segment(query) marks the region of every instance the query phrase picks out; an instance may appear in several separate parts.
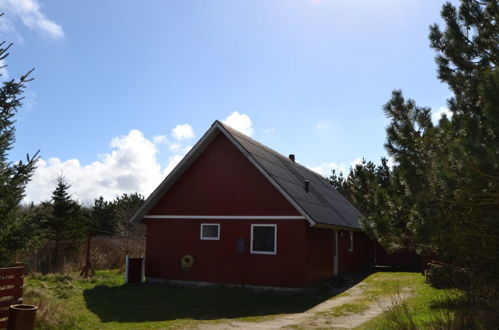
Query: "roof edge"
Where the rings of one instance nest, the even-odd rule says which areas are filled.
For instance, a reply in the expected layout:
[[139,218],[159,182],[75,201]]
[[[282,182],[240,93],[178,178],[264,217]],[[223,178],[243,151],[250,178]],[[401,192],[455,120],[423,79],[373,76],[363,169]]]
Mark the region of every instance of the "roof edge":
[[141,221],[144,216],[148,213],[155,204],[175,181],[186,170],[185,166],[189,165],[190,162],[194,161],[197,157],[211,141],[216,135],[217,127],[214,123],[201,138],[165,178],[148,197],[142,205],[128,221],[132,223]]
[[344,230],[358,232],[364,232],[362,228],[357,228],[345,226],[333,225],[329,224],[318,223],[312,227],[318,228],[329,229],[340,230]]
[[316,223],[298,204],[276,181],[272,178],[258,162],[257,160],[253,158],[249,152],[235,139],[225,127],[224,125],[217,120],[214,124],[220,129],[220,130],[233,144],[264,176],[295,208],[310,224],[310,226],[314,226]]
[[296,202],[263,168],[251,155],[231,134],[220,121],[216,120],[201,138],[148,197],[143,204],[134,214],[128,222],[135,223],[140,222],[143,218],[184,172],[187,168],[199,155],[212,140],[216,136],[218,131],[224,135],[259,171],[286,199],[305,219],[313,227],[316,223]]

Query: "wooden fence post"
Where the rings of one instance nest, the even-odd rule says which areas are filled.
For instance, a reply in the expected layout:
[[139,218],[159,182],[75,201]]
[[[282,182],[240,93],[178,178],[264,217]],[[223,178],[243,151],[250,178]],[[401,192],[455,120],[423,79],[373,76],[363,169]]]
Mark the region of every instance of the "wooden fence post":
[[92,232],[90,228],[88,231],[87,238],[86,251],[85,264],[80,274],[80,276],[82,276],[86,278],[94,275],[94,271],[91,267],[90,258],[91,240]]
[[24,280],[24,266],[15,266],[17,267],[0,268],[0,329],[7,328],[8,323],[7,319],[9,315],[9,306],[22,303],[23,288]]

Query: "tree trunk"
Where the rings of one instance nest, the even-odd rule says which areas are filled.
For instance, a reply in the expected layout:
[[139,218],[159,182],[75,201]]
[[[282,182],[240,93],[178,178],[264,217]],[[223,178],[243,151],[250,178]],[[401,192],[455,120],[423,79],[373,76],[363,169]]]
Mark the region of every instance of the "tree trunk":
[[59,270],[59,254],[58,256],[59,248],[59,244],[60,236],[58,232],[55,233],[54,242],[54,246],[52,260],[52,271],[54,272],[58,272]]

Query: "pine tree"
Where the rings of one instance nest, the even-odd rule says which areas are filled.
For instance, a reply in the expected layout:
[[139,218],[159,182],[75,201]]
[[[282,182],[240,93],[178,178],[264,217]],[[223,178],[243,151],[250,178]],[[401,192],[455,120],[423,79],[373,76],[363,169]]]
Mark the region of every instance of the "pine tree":
[[386,245],[393,246],[403,238],[420,252],[428,253],[450,264],[454,272],[451,276],[464,278],[467,306],[465,327],[488,328],[499,323],[496,298],[499,291],[499,74],[497,66],[499,59],[499,29],[497,25],[499,14],[497,1],[462,0],[459,9],[449,3],[443,6],[442,13],[446,26],[442,32],[436,24],[431,27],[430,37],[431,45],[437,52],[438,77],[450,87],[454,96],[447,101],[453,117],[443,117],[436,126],[431,123],[429,109],[416,106],[415,102],[404,98],[400,91],[395,91],[384,109],[390,121],[385,147],[395,163],[390,175],[390,184],[381,190],[373,189],[369,194],[377,206],[374,212],[362,221],[366,230]]
[[431,109],[417,106],[413,100],[406,100],[399,90],[392,92],[392,98],[384,107],[385,114],[390,119],[390,123],[386,130],[387,134],[387,140],[385,148],[395,163],[391,174],[386,175],[386,163],[380,173],[385,183],[381,189],[376,189],[371,192],[372,203],[377,206],[369,218],[364,221],[366,227],[376,231],[379,239],[388,249],[405,248],[411,248],[421,250],[431,250],[428,240],[433,223],[434,197],[431,192],[431,181],[432,161],[441,154],[442,150],[439,128],[434,126],[431,120]]
[[459,8],[450,3],[446,3],[442,8],[441,15],[445,22],[445,31],[441,30],[437,24],[431,25],[429,38],[431,47],[437,51],[436,61],[438,68],[438,78],[448,84],[454,95],[449,101],[450,109],[454,115],[464,115],[463,119],[468,120],[472,117],[480,116],[482,111],[478,103],[479,97],[478,87],[484,79],[484,75],[497,66],[499,59],[499,28],[497,24],[499,17],[499,3],[495,0],[461,0]]
[[345,189],[345,184],[346,182],[342,171],[339,171],[338,174],[334,168],[331,172],[330,176],[326,178],[329,183],[339,192],[344,196],[347,197],[347,195]]
[[442,141],[442,154],[433,164],[434,177],[432,186],[434,193],[439,195],[436,220],[438,236],[434,240],[438,253],[454,263],[472,270],[475,282],[495,282],[499,288],[499,190],[499,104],[498,100],[499,90],[497,66],[499,62],[499,5],[497,1],[487,1],[463,0],[458,8],[450,4],[443,5],[442,16],[447,24],[442,32],[437,25],[432,26],[430,36],[431,46],[437,51],[438,77],[448,84],[454,95],[449,101],[449,107],[453,114],[452,121],[442,120],[439,127],[445,137]]
[[125,193],[111,201],[106,201],[102,196],[95,200],[91,211],[91,215],[94,227],[103,234],[118,233],[122,235],[135,234],[140,234],[140,230],[137,228],[137,224],[131,223],[129,221],[132,216],[144,202],[144,198],[141,194],[135,193],[129,194]]
[[91,216],[93,224],[93,227],[97,230],[99,234],[103,235],[112,233],[116,231],[117,223],[118,222],[116,209],[113,203],[105,200],[101,195],[99,198],[94,200],[94,203],[91,210]]
[[378,207],[364,221],[365,228],[379,239],[392,246],[397,245],[397,238],[404,238],[406,243],[421,251],[437,255],[462,266],[475,268],[469,260],[480,260],[479,251],[489,249],[494,246],[486,243],[483,249],[472,247],[474,240],[470,237],[484,234],[482,230],[495,231],[484,224],[488,218],[497,218],[497,202],[486,209],[477,206],[474,197],[483,195],[494,196],[498,171],[498,125],[494,118],[499,110],[492,102],[495,95],[499,94],[493,78],[499,57],[498,2],[494,1],[463,0],[458,8],[449,3],[443,5],[442,14],[446,25],[443,31],[436,25],[430,26],[430,44],[437,52],[438,77],[450,87],[455,95],[447,101],[453,114],[452,118],[443,117],[435,127],[431,121],[430,109],[417,106],[415,102],[404,98],[401,91],[394,91],[391,100],[383,107],[390,121],[385,147],[395,164],[391,173],[389,185],[382,189],[373,189],[369,195]]
[[[26,248],[32,232],[29,226],[29,217],[24,213],[19,212],[19,205],[24,196],[25,188],[33,173],[38,157],[38,152],[31,158],[28,154],[25,162],[20,161],[14,164],[9,161],[8,153],[12,148],[15,141],[15,115],[22,105],[22,95],[26,84],[33,79],[30,78],[31,70],[17,80],[13,79],[2,82],[0,89],[0,265],[4,265],[13,261],[17,253]],[[6,59],[9,54],[8,51],[12,44],[6,45],[6,42],[0,42],[0,60]]]
[[52,271],[60,271],[62,266],[60,256],[63,246],[71,248],[77,247],[81,241],[88,228],[89,221],[83,212],[81,206],[77,201],[73,200],[69,193],[70,185],[61,175],[57,179],[57,185],[52,194],[51,201],[43,204],[46,211],[46,217],[42,218],[40,224],[44,231],[45,237],[53,242],[52,256],[51,263]]

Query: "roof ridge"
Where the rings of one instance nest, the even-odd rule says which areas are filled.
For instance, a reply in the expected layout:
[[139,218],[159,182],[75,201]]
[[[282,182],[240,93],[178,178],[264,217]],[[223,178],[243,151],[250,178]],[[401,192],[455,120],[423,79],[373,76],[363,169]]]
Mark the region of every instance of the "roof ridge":
[[[303,182],[310,175],[318,181],[318,187],[330,191],[334,196],[333,198],[337,201],[339,200],[348,204],[355,208],[350,202],[335,189],[333,185],[329,183],[325,177],[313,171],[307,167],[291,160],[287,157],[258,141],[235,129],[225,124],[219,122],[223,128],[227,131],[227,133],[260,149],[276,157],[276,162],[247,150],[251,157],[261,158],[267,162],[285,170],[297,179]],[[310,192],[318,202],[313,202],[310,200],[301,200],[307,203],[311,203],[318,206],[331,210],[341,222],[349,225],[349,221],[345,217],[343,213],[338,211],[334,205],[337,202],[333,202],[324,197],[321,192],[315,190],[317,188],[312,187]],[[283,179],[291,184],[296,186],[296,184],[291,180]],[[297,196],[292,195],[292,198],[300,200]],[[266,172],[267,171],[266,167],[262,166]],[[274,176],[275,174],[270,175]]]
[[[252,143],[264,148],[268,151],[276,155],[277,156],[282,158],[291,163],[292,165],[301,167],[311,174],[320,179],[326,183],[328,183],[325,177],[315,172],[309,168],[295,161],[290,160],[289,158],[275,150],[267,146],[247,135],[233,128],[232,127],[217,120],[216,122],[220,123],[222,126],[233,133],[238,134],[239,136],[248,140],[248,142]],[[327,186],[334,190],[335,190],[332,185],[328,184]]]
[[[306,219],[311,225],[320,224],[343,228],[360,229],[359,219],[363,215],[329,183],[324,177],[304,166],[291,160],[287,157],[231,127],[216,120],[189,152],[183,158],[150,195],[129,221],[140,221],[170,188],[185,172],[213,140],[221,132],[269,181]],[[312,185],[311,194],[304,194],[298,183],[302,183],[309,177],[318,181],[316,185]],[[318,198],[316,194],[320,194],[322,198]],[[280,177],[281,173],[285,177]]]

